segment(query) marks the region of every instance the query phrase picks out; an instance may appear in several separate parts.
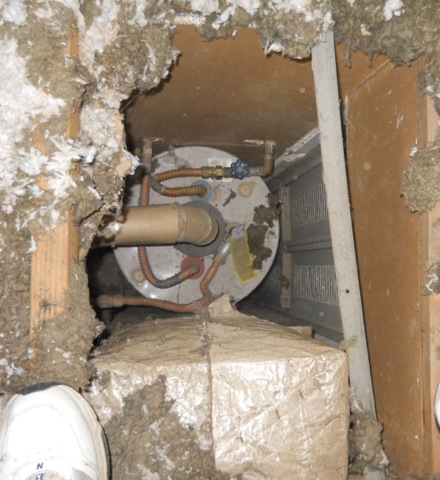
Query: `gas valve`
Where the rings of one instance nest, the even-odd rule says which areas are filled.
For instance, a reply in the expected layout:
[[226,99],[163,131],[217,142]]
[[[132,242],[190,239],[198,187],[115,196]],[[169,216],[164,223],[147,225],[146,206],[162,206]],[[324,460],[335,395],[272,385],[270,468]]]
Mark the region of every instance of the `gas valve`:
[[237,159],[236,161],[231,164],[231,173],[232,177],[236,178],[240,180],[241,180],[246,177],[249,176],[249,163],[246,161],[241,159]]

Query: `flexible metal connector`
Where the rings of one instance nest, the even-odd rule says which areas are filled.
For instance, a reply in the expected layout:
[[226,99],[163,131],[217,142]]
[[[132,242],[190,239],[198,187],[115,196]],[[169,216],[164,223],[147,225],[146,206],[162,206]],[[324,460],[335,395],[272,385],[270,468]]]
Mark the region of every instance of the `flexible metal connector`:
[[201,177],[202,172],[200,168],[187,168],[183,169],[175,169],[151,175],[150,181],[152,189],[161,195],[173,197],[188,196],[198,196],[203,197],[207,192],[206,187],[202,185],[181,187],[167,187],[161,184],[160,182],[175,178],[186,177]]
[[143,246],[138,246],[138,256],[142,271],[147,281],[155,287],[162,289],[168,289],[180,284],[187,279],[195,275],[200,271],[200,267],[196,262],[189,265],[184,269],[169,277],[161,279],[157,277],[153,272],[150,264],[148,255],[147,248]]
[[190,313],[195,312],[197,308],[209,305],[213,300],[213,296],[209,286],[221,265],[225,263],[227,257],[230,251],[229,245],[229,235],[224,242],[215,256],[211,265],[200,283],[200,289],[202,297],[192,302],[185,304],[179,304],[171,301],[140,297],[126,297],[119,295],[112,296],[104,295],[97,297],[96,302],[97,306],[104,309],[109,308],[116,308],[124,306],[150,306],[181,313]]

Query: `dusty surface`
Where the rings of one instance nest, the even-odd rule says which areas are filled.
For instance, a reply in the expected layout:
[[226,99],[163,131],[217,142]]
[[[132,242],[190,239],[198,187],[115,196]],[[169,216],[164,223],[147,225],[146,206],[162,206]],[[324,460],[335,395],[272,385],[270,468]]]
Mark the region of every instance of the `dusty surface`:
[[160,377],[157,382],[138,391],[125,399],[125,403],[122,414],[112,418],[105,428],[111,454],[117,460],[112,463],[112,470],[113,478],[132,478],[137,479],[144,478],[158,480],[167,478],[171,475],[175,478],[193,480],[226,480],[230,478],[228,474],[217,471],[215,467],[213,450],[201,450],[196,434],[193,429],[182,426],[177,415],[171,411],[174,402],[165,399],[166,391],[166,378]]
[[[419,78],[421,92],[433,97],[436,109],[440,114],[440,99],[437,95],[440,91],[440,30],[437,23],[437,19],[440,13],[440,4],[436,2],[427,2],[423,0],[403,1],[358,0],[351,2],[340,0],[334,2],[335,38],[347,47],[346,61],[349,65],[351,49],[360,50],[372,55],[376,53],[385,53],[395,64],[408,64],[421,55],[425,53],[426,71]],[[438,178],[437,151],[439,139],[435,143],[421,149],[409,159],[409,166],[405,173],[402,192],[411,211],[428,211],[440,198],[435,184]]]
[[[58,320],[60,328],[49,328],[46,336],[46,326],[42,325],[41,338],[46,337],[43,348],[38,339],[32,349],[29,348],[29,301],[30,257],[36,247],[34,235],[40,233],[62,221],[65,210],[82,198],[90,204],[87,178],[76,183],[71,179],[72,160],[78,160],[87,154],[87,146],[67,142],[68,115],[71,110],[79,107],[83,85],[88,82],[87,72],[74,57],[67,54],[66,45],[72,33],[69,26],[75,22],[74,13],[62,4],[54,3],[52,11],[54,21],[48,23],[35,2],[20,10],[19,5],[9,11],[4,7],[3,16],[12,20],[1,23],[3,61],[5,66],[1,79],[2,91],[9,91],[3,98],[0,119],[2,126],[2,167],[0,197],[2,208],[2,219],[0,231],[1,292],[2,298],[0,365],[3,388],[15,388],[39,379],[67,379],[74,385],[81,385],[90,372],[86,359],[91,346],[83,338],[96,335],[94,315],[87,303],[84,271],[75,271],[77,287],[72,289],[72,301],[78,295],[75,311]],[[29,368],[38,356],[38,368]],[[77,196],[68,195],[75,186]],[[68,329],[73,336],[66,338]]]
[[402,190],[408,208],[412,211],[429,211],[440,199],[440,146],[438,138],[435,142],[430,142],[425,149],[414,152],[413,156],[411,157],[403,179]]
[[361,412],[353,412],[350,416],[349,443],[349,457],[350,461],[349,470],[353,473],[362,473],[365,467],[369,467],[374,469],[383,462],[384,457],[382,448],[381,435],[383,428],[374,418],[371,412]]
[[[287,328],[231,311],[228,297],[222,297],[193,318],[175,317],[132,324],[113,332],[113,336],[97,350],[93,363],[97,373],[88,392],[88,398],[98,414],[109,437],[116,479],[130,472],[134,477],[144,471],[159,472],[158,478],[198,478],[193,469],[191,477],[183,474],[192,467],[200,470],[200,478],[225,478],[213,469],[212,454],[214,450],[216,467],[234,476],[258,480],[273,478],[301,478],[313,480],[317,478],[345,478],[348,461],[347,435],[348,427],[348,393],[346,355],[317,343]],[[187,463],[187,450],[194,461]]]
[[427,282],[423,285],[421,293],[424,295],[427,295],[440,293],[440,262],[438,261],[431,264],[427,270]]
[[279,218],[280,210],[278,204],[277,197],[271,194],[267,195],[269,207],[264,205],[260,205],[255,208],[253,222],[247,229],[248,243],[250,252],[253,256],[253,268],[260,270],[262,269],[264,260],[270,257],[273,251],[264,245],[268,229],[274,225],[274,220]]
[[[359,473],[363,473],[365,468],[371,471],[378,470],[385,470],[389,465],[389,461],[383,449],[381,435],[384,427],[378,422],[370,411],[366,411],[357,398],[353,388],[350,392],[350,413],[348,439],[349,445],[349,472],[353,474]],[[349,344],[344,347],[349,348]]]
[[[2,212],[0,235],[1,288],[3,314],[0,318],[3,339],[0,349],[0,367],[3,389],[14,389],[37,380],[61,380],[76,386],[84,385],[91,374],[87,359],[100,328],[90,304],[83,261],[103,216],[113,217],[119,209],[125,175],[133,169],[138,161],[125,150],[124,130],[119,109],[121,100],[128,97],[135,87],[149,88],[157,84],[177,54],[171,44],[170,28],[156,27],[145,29],[145,19],[134,2],[117,3],[107,2],[104,10],[90,2],[65,4],[61,2],[18,1],[0,6],[0,28],[4,69],[0,81],[2,90],[10,93],[3,97],[0,118],[2,129],[2,173],[0,177]],[[74,221],[80,226],[80,249],[81,265],[73,269],[65,312],[57,316],[49,325],[42,325],[33,346],[29,349],[29,291],[31,255],[36,249],[35,235],[52,228],[63,221],[66,210],[72,208]],[[69,114],[75,111],[80,115],[82,129],[78,138],[67,139]],[[67,48],[76,32],[79,38],[79,51]],[[155,42],[164,55],[155,59],[151,44]]]

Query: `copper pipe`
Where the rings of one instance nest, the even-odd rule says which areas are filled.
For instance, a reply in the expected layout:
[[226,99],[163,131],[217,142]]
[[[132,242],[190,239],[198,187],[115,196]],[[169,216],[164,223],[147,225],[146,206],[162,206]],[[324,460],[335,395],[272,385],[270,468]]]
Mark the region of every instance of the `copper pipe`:
[[113,296],[102,295],[97,298],[97,303],[98,307],[102,308],[121,307],[125,305],[130,306],[150,306],[160,308],[179,313],[190,313],[195,312],[198,307],[203,306],[207,306],[212,300],[212,294],[209,289],[209,285],[216,274],[221,263],[213,262],[204,277],[200,284],[201,293],[203,294],[202,297],[195,301],[185,304],[178,304],[174,302],[163,300],[141,297],[126,297],[117,295]]
[[273,171],[274,165],[273,149],[274,143],[269,141],[264,142],[265,151],[264,158],[264,162],[262,166],[256,167],[251,167],[249,170],[249,176],[258,176],[265,177],[271,175]]
[[165,279],[160,279],[154,275],[148,258],[147,249],[143,246],[138,246],[138,253],[141,269],[147,281],[152,285],[158,288],[170,288],[181,283],[199,272],[200,266],[195,263],[189,265],[188,267],[174,275]]
[[209,286],[216,274],[220,266],[225,263],[228,254],[230,250],[228,237],[215,256],[211,265],[200,283],[200,290],[203,296],[195,301],[185,304],[179,304],[170,301],[141,297],[125,297],[121,295],[112,296],[102,295],[97,298],[97,303],[98,307],[103,308],[121,307],[125,305],[136,306],[151,306],[168,310],[180,313],[189,313],[193,312],[200,306],[206,306],[210,304],[213,299],[212,293],[209,288]]
[[[97,305],[103,308],[129,306],[149,306],[163,309],[179,313],[192,313],[196,311],[197,307],[209,305],[211,298],[206,298],[186,304],[179,304],[170,301],[140,297],[108,297],[111,302],[113,298],[115,303],[106,304],[106,306]],[[98,303],[100,298],[98,297]]]
[[140,191],[139,206],[148,206],[149,204],[149,175],[144,175],[142,181]]
[[[150,284],[158,288],[170,288],[181,283],[188,278],[198,273],[200,269],[199,264],[191,264],[186,268],[175,275],[165,279],[159,279],[152,271],[148,256],[147,249],[143,246],[138,246],[138,255],[142,271],[145,277]],[[139,205],[142,206],[149,206],[149,175],[144,175],[141,186],[140,192]]]
[[199,168],[186,168],[184,169],[175,169],[152,175],[151,181],[151,185],[154,190],[162,195],[174,197],[185,196],[193,196],[197,195],[203,197],[207,192],[206,187],[202,185],[182,187],[166,187],[159,182],[175,178],[186,177],[201,177],[203,171]]

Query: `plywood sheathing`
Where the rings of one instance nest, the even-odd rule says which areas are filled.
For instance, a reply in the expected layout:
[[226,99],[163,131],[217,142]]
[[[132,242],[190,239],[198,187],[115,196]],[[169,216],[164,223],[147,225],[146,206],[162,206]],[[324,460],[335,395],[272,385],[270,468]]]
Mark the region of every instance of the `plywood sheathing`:
[[270,140],[275,142],[274,153],[277,158],[292,144],[292,139],[300,138],[317,125],[317,121],[312,72],[310,61],[299,62],[277,55],[263,56],[259,34],[250,30],[239,31],[236,36],[208,43],[190,26],[180,26],[172,42],[181,53],[170,79],[166,81],[157,89],[142,93],[138,91],[126,109],[127,132],[133,147],[141,147],[143,137],[158,138],[162,140],[154,144],[155,151],[159,152],[171,143],[176,146],[183,145],[204,145],[221,149],[252,162],[262,163],[264,149],[243,142],[247,140]]
[[384,426],[383,436],[385,449],[391,463],[391,469],[403,477],[413,473],[419,475],[433,472],[434,464],[433,452],[427,448],[433,433],[426,430],[432,422],[432,408],[425,400],[426,393],[431,394],[425,371],[430,367],[424,355],[425,344],[430,336],[424,337],[425,321],[421,314],[420,300],[419,270],[423,261],[419,256],[419,218],[409,212],[400,193],[401,179],[410,152],[416,139],[421,144],[427,140],[419,128],[420,114],[417,75],[422,65],[417,63],[411,67],[395,67],[389,62],[378,69],[373,77],[353,91],[345,98],[347,130],[347,158],[357,252],[363,302],[378,417]]
[[[282,154],[291,144],[317,125],[313,78],[310,58],[299,62],[277,55],[263,56],[261,50],[260,37],[256,32],[249,30],[239,31],[236,36],[215,42],[207,42],[190,26],[179,26],[172,42],[180,52],[179,59],[169,78],[156,89],[143,92],[137,91],[123,109],[131,148],[141,147],[143,137],[157,138],[154,147],[156,154],[169,147],[169,143],[175,146],[188,145],[204,145],[222,149],[254,163],[261,163],[264,149],[243,142],[247,139],[269,139],[275,142],[274,152],[276,157]],[[340,88],[342,96],[369,77],[386,57],[377,55],[369,61],[361,52],[353,52],[351,60],[353,68],[349,69],[344,66],[345,47],[338,46],[338,60]]]

